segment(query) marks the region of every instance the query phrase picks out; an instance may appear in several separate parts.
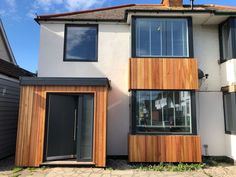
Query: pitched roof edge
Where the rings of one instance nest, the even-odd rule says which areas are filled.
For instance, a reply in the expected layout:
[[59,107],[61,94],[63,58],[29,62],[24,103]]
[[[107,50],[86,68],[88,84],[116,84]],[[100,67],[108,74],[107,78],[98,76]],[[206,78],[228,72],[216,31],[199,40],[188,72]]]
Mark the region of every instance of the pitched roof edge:
[[109,7],[99,8],[89,10],[85,10],[73,12],[61,13],[56,14],[42,15],[36,17],[35,19],[36,21],[49,18],[54,17],[59,17],[63,16],[74,15],[78,14],[87,13],[99,11],[108,10],[114,9],[128,7],[137,5],[135,4],[124,4],[126,5],[113,6]]
[[[86,10],[74,12],[64,13],[57,14],[45,15],[37,16],[35,19],[35,20],[39,25],[39,21],[92,21],[97,22],[99,21],[112,22],[116,21],[121,22],[125,21],[127,14],[126,14],[124,19],[95,19],[91,18],[85,19],[77,19],[59,18],[56,17],[60,17],[73,15],[86,13],[102,11],[113,9],[117,9],[126,7],[139,6],[145,6],[152,5],[159,6],[163,6],[163,4],[125,4],[127,5],[113,6],[109,7]],[[168,12],[183,12],[181,11],[190,12],[206,12],[211,13],[220,14],[222,13],[218,10],[214,9],[191,10],[185,9],[176,9],[172,10],[166,9],[159,10],[161,9],[153,10],[148,10],[148,9],[145,11],[149,12],[153,11]],[[215,4],[196,4],[193,6],[198,7],[212,7],[226,9],[235,9],[236,11],[236,7],[232,6],[227,6]],[[143,12],[146,10],[144,9],[127,9],[126,8],[125,13],[133,12],[134,11],[139,12],[139,11]],[[184,4],[183,7],[190,7],[190,5],[186,4]],[[236,14],[236,12],[226,12],[231,14]],[[223,15],[225,12],[223,11],[222,11]]]
[[14,78],[19,79],[19,76],[29,76],[33,77],[37,75],[33,73],[20,67],[19,66],[12,63],[10,63],[0,58],[0,73],[9,77],[10,77]]

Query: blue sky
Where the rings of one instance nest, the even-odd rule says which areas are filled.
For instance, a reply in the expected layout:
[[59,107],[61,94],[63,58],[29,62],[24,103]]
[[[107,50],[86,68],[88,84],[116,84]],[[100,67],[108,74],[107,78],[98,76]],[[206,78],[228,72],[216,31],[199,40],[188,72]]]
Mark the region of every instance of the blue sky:
[[[39,26],[33,19],[35,16],[35,12],[39,15],[73,11],[103,7],[125,4],[130,4],[137,3],[135,4],[150,3],[160,3],[161,0],[1,0],[0,5],[0,16],[3,22],[9,41],[18,64],[20,66],[24,68],[33,72],[37,71],[38,56],[39,44]],[[195,0],[195,4],[214,4],[231,5],[236,6],[236,0]],[[185,4],[189,3],[189,0],[184,0]]]

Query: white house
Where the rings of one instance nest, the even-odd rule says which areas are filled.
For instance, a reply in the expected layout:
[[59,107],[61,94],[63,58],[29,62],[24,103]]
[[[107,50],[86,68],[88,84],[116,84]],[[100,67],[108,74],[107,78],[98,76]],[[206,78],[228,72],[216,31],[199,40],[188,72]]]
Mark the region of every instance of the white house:
[[[183,5],[182,0],[164,0],[159,4],[133,4],[90,10],[58,14],[37,16],[36,21],[40,26],[40,45],[38,71],[38,78],[23,78],[21,82],[24,94],[21,98],[26,107],[21,107],[19,120],[26,123],[19,124],[18,133],[16,164],[20,166],[38,166],[42,164],[72,163],[105,166],[107,156],[128,156],[129,162],[201,162],[201,156],[212,156],[227,157],[236,161],[236,114],[234,107],[236,107],[235,87],[236,77],[235,66],[236,26],[236,7],[231,7],[211,4],[207,5]],[[26,103],[30,101],[36,103],[32,106]],[[26,114],[37,111],[34,115]],[[99,89],[104,93],[102,98]],[[39,104],[35,99],[42,100]],[[38,139],[31,139],[34,135]],[[32,98],[26,96],[31,94]]]

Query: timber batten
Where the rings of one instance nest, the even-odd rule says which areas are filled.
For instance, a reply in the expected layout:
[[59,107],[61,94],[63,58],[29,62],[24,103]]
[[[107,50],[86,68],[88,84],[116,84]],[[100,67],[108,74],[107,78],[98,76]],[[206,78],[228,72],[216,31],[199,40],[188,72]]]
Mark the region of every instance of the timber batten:
[[198,68],[196,59],[190,58],[131,58],[129,61],[129,90],[142,89],[146,89],[167,90],[198,90]]
[[201,155],[201,145],[199,136],[192,136],[174,135],[172,136],[166,135],[161,136],[157,135],[129,135],[129,162],[202,162]]
[[44,149],[45,117],[46,119],[46,97],[47,93],[94,93],[94,135],[93,163],[98,167],[105,167],[106,163],[106,140],[107,108],[108,86],[60,86],[28,85],[21,86],[20,105],[19,111],[18,130],[17,134],[16,157],[15,162],[17,166],[32,166],[36,167],[41,165],[43,163]]

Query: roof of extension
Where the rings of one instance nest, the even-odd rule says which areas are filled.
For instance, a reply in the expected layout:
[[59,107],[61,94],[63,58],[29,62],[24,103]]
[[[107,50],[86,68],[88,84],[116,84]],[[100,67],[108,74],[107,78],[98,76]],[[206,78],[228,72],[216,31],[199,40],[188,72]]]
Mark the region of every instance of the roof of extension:
[[19,79],[19,77],[24,76],[35,76],[35,74],[21,68],[14,64],[8,62],[2,59],[0,59],[0,74],[3,74],[10,77],[14,78]]
[[35,19],[37,22],[42,21],[52,20],[59,21],[69,20],[80,21],[125,21],[127,17],[128,12],[183,12],[194,13],[203,12],[207,12],[217,14],[232,14],[236,15],[236,7],[210,4],[200,5],[194,5],[194,6],[193,10],[190,5],[184,5],[181,7],[171,7],[165,6],[162,4],[126,4],[128,5],[115,6],[111,7],[101,8],[91,10],[87,10],[74,12],[55,14],[49,15],[41,15],[36,17]]

